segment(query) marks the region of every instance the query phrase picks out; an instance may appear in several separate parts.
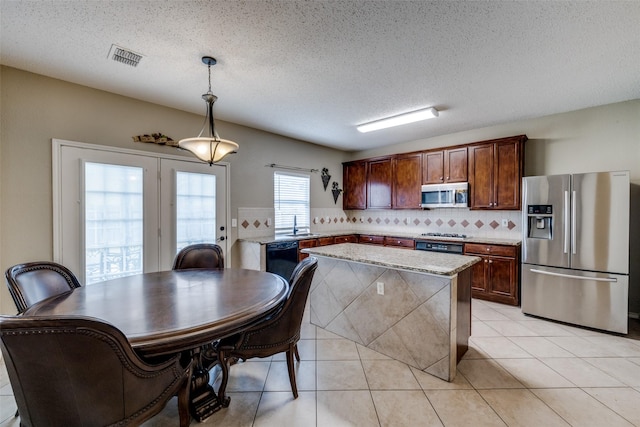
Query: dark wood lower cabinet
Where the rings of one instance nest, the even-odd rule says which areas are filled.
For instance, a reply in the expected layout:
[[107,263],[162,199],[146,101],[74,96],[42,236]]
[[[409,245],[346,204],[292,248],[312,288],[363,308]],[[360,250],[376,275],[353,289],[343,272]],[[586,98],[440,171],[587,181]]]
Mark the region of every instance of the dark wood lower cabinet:
[[472,296],[475,298],[519,306],[519,275],[520,247],[512,246],[477,244],[465,244],[465,255],[471,255],[480,257],[481,261],[472,267],[471,280]]

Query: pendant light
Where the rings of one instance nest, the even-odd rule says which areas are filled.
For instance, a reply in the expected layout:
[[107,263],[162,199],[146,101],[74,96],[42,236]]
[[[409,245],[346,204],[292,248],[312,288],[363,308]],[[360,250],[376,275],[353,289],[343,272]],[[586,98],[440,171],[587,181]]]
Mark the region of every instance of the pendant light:
[[[208,66],[209,78],[209,91],[201,96],[206,103],[207,107],[205,122],[202,129],[197,137],[191,138],[183,139],[178,142],[178,147],[189,151],[194,154],[197,158],[212,165],[217,162],[221,161],[227,154],[236,153],[239,145],[232,141],[220,138],[215,129],[213,114],[213,105],[218,98],[211,92],[211,66],[217,63],[216,59],[212,57],[206,56],[202,58],[202,62]],[[203,135],[208,127],[208,136]]]

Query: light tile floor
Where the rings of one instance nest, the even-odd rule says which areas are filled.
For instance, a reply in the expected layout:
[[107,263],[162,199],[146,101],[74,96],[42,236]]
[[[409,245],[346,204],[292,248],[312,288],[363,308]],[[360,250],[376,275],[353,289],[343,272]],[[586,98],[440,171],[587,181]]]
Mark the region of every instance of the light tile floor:
[[[230,406],[209,418],[203,425],[234,426],[323,426],[567,426],[640,426],[640,340],[636,340],[524,316],[519,308],[475,300],[472,304],[472,333],[469,350],[459,365],[456,380],[449,383],[313,326],[305,319],[299,349],[302,360],[297,366],[298,400],[292,400],[284,356],[249,361],[232,366],[229,384]],[[0,427],[19,426],[19,420],[13,417],[15,404],[3,364],[0,379]],[[163,412],[146,423],[146,427],[176,426],[179,422],[174,398]]]

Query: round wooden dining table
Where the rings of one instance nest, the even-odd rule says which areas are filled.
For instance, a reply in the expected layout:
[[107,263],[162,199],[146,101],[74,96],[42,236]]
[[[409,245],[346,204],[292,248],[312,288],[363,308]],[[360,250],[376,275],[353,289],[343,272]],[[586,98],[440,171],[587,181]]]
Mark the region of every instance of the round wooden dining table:
[[144,357],[154,357],[179,353],[192,358],[195,366],[191,393],[192,415],[200,422],[229,402],[220,400],[208,384],[209,376],[208,371],[202,363],[202,349],[219,339],[234,334],[255,323],[279,307],[286,297],[289,286],[284,279],[275,274],[246,269],[189,269],[148,273],[118,278],[77,288],[70,292],[41,301],[28,309],[24,315],[77,315],[94,317],[112,324],[122,331],[138,354]]

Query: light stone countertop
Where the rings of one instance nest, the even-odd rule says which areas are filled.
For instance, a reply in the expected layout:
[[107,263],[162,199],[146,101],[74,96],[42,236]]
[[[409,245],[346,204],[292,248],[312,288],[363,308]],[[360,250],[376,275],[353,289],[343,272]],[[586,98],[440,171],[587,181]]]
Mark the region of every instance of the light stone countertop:
[[454,241],[464,243],[471,243],[490,244],[514,246],[521,246],[521,240],[517,239],[496,238],[484,237],[475,237],[471,236],[462,240],[439,237],[434,237],[422,236],[418,233],[400,233],[376,231],[352,231],[346,230],[346,231],[318,233],[312,233],[311,235],[299,236],[293,236],[285,235],[279,236],[271,235],[256,237],[242,238],[237,240],[253,243],[257,243],[263,245],[276,242],[295,241],[318,238],[323,237],[340,236],[352,234],[361,235],[365,234],[370,235],[384,236],[413,239],[418,240],[441,241]]
[[435,252],[419,251],[390,247],[349,243],[338,244],[304,249],[300,251],[314,255],[381,266],[390,268],[408,270],[417,272],[448,276],[453,276],[480,261],[480,257]]

